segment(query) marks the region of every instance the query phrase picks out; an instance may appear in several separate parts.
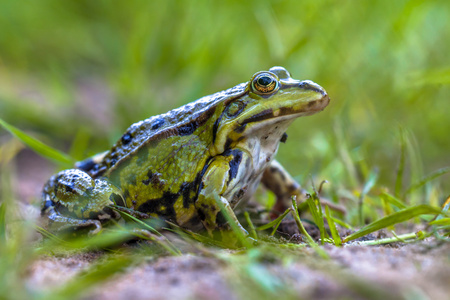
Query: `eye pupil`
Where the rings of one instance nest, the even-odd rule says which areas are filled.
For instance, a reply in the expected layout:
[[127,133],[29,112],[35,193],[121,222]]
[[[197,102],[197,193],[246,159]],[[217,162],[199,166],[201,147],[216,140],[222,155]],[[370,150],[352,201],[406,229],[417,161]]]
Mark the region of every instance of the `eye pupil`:
[[267,76],[263,76],[259,78],[258,78],[257,82],[259,85],[266,86],[270,85],[272,83],[273,79]]

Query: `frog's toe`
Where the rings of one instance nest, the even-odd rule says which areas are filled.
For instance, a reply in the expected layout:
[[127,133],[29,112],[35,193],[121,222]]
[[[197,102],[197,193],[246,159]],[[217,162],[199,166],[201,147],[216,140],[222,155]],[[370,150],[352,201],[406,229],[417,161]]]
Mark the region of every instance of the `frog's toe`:
[[257,240],[250,236],[248,236],[247,235],[246,240],[252,244],[252,245],[257,246],[259,244],[258,240]]
[[102,230],[103,228],[100,221],[96,220],[86,220],[86,226],[93,225],[91,226],[95,226],[95,229],[90,230],[88,234],[90,235],[88,236],[93,236],[99,234]]

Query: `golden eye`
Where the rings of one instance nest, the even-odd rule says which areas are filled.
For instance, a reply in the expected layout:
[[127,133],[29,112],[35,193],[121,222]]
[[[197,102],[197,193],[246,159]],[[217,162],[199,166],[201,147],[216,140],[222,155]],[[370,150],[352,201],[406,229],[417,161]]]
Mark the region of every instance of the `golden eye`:
[[277,89],[278,87],[278,82],[276,78],[271,74],[269,73],[261,73],[254,77],[252,84],[253,90],[257,92],[265,94],[266,93],[270,93]]

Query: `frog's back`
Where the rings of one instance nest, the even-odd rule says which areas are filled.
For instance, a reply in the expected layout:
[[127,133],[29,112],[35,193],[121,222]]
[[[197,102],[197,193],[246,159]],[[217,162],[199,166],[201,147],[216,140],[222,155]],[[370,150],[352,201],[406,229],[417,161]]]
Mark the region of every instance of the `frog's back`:
[[241,96],[244,92],[248,83],[242,83],[232,88],[207,96],[201,98],[164,114],[153,116],[145,120],[135,123],[129,127],[125,133],[108,152],[105,152],[97,161],[90,159],[77,164],[77,167],[87,172],[93,177],[99,177],[119,163],[127,160],[129,156],[140,148],[151,143],[158,143],[160,140],[175,136],[185,136],[192,133],[200,126],[209,120],[214,113],[218,103]]

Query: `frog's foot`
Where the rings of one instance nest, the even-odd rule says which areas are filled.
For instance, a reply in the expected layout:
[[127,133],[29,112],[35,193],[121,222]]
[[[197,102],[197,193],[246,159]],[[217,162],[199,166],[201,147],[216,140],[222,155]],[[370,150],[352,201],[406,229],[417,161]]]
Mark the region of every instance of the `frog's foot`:
[[[248,233],[243,227],[238,220],[228,201],[223,197],[217,196],[218,200],[208,199],[201,199],[208,202],[208,204],[197,201],[199,215],[201,216],[201,221],[206,229],[210,237],[213,237],[213,232],[217,229],[222,232],[230,232],[231,230],[229,222],[231,222],[235,225],[233,227],[237,228],[244,236],[248,236]],[[224,215],[224,214],[228,214],[229,223],[227,220]]]
[[47,218],[47,228],[50,232],[57,233],[66,231],[71,229],[75,229],[83,227],[91,227],[89,226],[95,227],[89,231],[89,235],[95,235],[102,231],[102,226],[100,220],[88,219],[80,219],[64,216],[60,214],[51,206],[46,212]]
[[148,214],[137,211],[130,208],[125,207],[121,206],[115,206],[114,208],[119,211],[123,212],[132,216],[136,218],[143,219],[147,219],[151,217]]
[[52,177],[44,187],[42,195],[41,215],[48,218],[48,229],[53,232],[60,232],[69,229],[75,229],[78,227],[94,226],[95,228],[89,234],[96,234],[102,230],[102,223],[112,219],[116,219],[120,218],[120,214],[109,207],[114,204],[123,204],[123,199],[119,189],[104,179],[93,179],[86,173],[77,169],[69,169],[61,172]]

